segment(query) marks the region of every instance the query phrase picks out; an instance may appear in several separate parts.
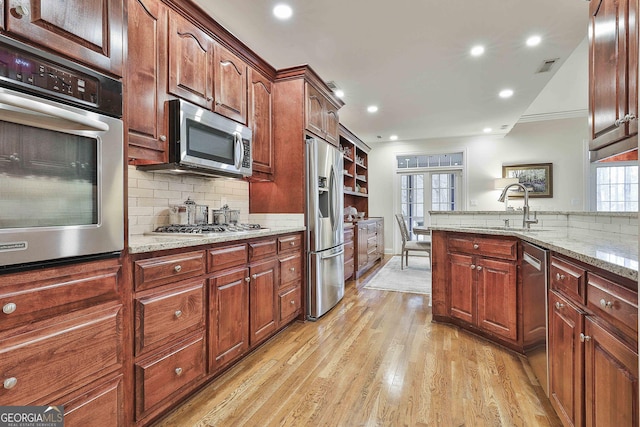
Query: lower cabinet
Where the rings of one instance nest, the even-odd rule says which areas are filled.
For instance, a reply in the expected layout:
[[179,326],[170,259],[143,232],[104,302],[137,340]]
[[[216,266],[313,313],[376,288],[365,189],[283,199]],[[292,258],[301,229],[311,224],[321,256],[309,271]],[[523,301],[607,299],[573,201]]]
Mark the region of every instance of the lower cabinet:
[[355,251],[354,232],[354,228],[353,224],[345,224],[344,233],[344,277],[345,281],[353,277],[355,273]]
[[355,260],[355,277],[358,278],[371,268],[377,261],[381,259],[384,254],[384,222],[382,218],[369,218],[371,219],[360,220],[355,223],[355,240],[354,244]]
[[270,260],[251,265],[249,274],[251,278],[249,294],[250,300],[250,344],[254,345],[262,341],[272,335],[276,330],[278,322],[277,296],[278,286],[277,274],[278,272],[278,259],[270,259]]

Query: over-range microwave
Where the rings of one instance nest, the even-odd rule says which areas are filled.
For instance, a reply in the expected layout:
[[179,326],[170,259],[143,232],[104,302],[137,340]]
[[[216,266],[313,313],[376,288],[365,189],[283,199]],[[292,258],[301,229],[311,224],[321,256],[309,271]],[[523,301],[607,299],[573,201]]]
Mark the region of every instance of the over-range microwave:
[[208,110],[179,99],[167,100],[168,120],[168,163],[164,164],[146,165],[137,166],[141,170],[172,173],[185,173],[209,176],[230,177],[238,178],[252,176],[252,131],[248,127]]
[[33,265],[64,262],[70,260],[119,255],[124,247],[124,142],[122,117],[122,83],[118,81],[60,57],[33,48],[0,35],[0,160],[0,269],[26,268]]

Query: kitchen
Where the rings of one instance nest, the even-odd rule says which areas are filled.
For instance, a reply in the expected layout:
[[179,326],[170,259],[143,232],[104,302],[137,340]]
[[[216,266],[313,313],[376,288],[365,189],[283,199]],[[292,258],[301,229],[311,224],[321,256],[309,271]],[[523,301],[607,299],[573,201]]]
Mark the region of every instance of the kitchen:
[[[338,110],[340,120],[372,147],[368,153],[367,208],[369,215],[384,217],[384,253],[397,253],[397,234],[391,216],[398,209],[389,200],[398,190],[394,187],[397,155],[421,153],[424,149],[414,136],[402,135],[396,148],[376,141],[378,133],[368,133],[366,121],[359,122],[349,106],[348,95],[343,103],[320,78],[334,78],[307,67],[289,63],[277,70],[260,58],[267,52],[244,39],[231,23],[214,20],[187,2],[130,1],[124,9],[119,1],[109,1],[108,17],[102,17],[102,37],[88,36],[88,29],[73,29],[75,45],[63,50],[66,34],[53,32],[44,27],[22,24],[31,11],[24,4],[10,1],[4,15],[6,32],[54,51],[61,50],[67,56],[114,76],[124,76],[124,115],[129,166],[126,170],[126,243],[130,249],[118,273],[110,263],[108,270],[119,279],[103,287],[104,293],[86,299],[101,304],[103,325],[121,324],[124,349],[117,358],[109,358],[104,369],[93,371],[70,386],[66,401],[79,402],[82,395],[123,396],[124,410],[117,410],[119,423],[144,425],[158,418],[176,401],[189,394],[153,380],[157,360],[184,347],[187,355],[202,354],[205,342],[223,344],[208,323],[205,288],[213,290],[219,272],[213,267],[219,258],[229,268],[256,268],[257,288],[272,289],[264,298],[274,300],[273,280],[283,282],[274,292],[285,299],[294,294],[294,310],[274,322],[265,316],[268,331],[251,330],[256,348],[276,331],[302,316],[304,302],[300,294],[301,237],[305,228],[305,193],[302,142],[298,147],[290,141],[303,141],[306,130],[325,139],[338,139],[337,119],[331,122],[335,128],[309,130],[310,123],[304,123],[304,96],[309,87],[319,90],[320,110],[329,114]],[[570,211],[589,209],[587,153],[586,89],[577,95],[568,95],[566,100],[585,100],[578,108],[584,116],[515,124],[533,99],[508,107],[512,116],[507,130],[490,135],[433,138],[429,147],[432,153],[464,152],[467,160],[461,207],[469,211],[504,210],[492,182],[501,176],[502,164],[554,162],[554,198],[531,200],[533,209],[543,211]],[[226,116],[249,117],[261,125],[253,128],[255,142],[261,137],[263,144],[254,143],[254,173],[251,181],[181,177],[146,171],[144,165],[166,162],[164,111],[159,106],[176,96]],[[220,237],[208,237],[185,254],[178,245],[159,238],[150,246],[142,235],[169,221],[171,206],[182,204],[189,198],[216,211],[227,205],[239,213],[239,223],[256,223],[268,229],[245,242],[250,249],[226,248],[232,252],[219,251]],[[190,321],[183,329],[166,331],[154,324],[146,332],[143,325],[132,320],[152,310],[174,291],[200,309],[189,312],[183,309],[178,317]],[[234,82],[227,64],[237,64],[238,58],[248,64],[244,90],[253,102],[234,104],[236,92],[215,92],[228,81],[208,81],[208,72],[188,73],[190,65]],[[45,16],[60,25],[55,6],[76,17],[69,2],[31,2],[32,16]],[[235,354],[221,353],[220,358],[206,357],[195,364],[204,372],[220,372],[248,349],[244,347]],[[576,53],[565,47],[563,61],[586,61],[586,45],[579,51],[580,38],[572,34]],[[174,268],[177,256],[183,281],[169,293],[166,268]],[[93,314],[83,301],[71,301],[61,308],[81,309],[89,317]],[[179,373],[182,383],[203,384],[213,376],[190,377]],[[30,322],[44,317],[46,323],[56,311],[52,310],[21,319]],[[62,391],[50,385],[40,397],[62,396]],[[284,280],[281,266],[292,262],[293,276]],[[101,388],[93,388],[83,381],[87,378],[99,378]],[[102,16],[102,8],[83,10],[89,16]],[[149,374],[149,389],[158,388],[155,394],[140,388]],[[128,46],[118,42],[127,39],[121,26],[128,22]],[[274,245],[254,245],[275,236]],[[122,311],[113,312],[113,301],[121,301]],[[256,252],[256,262],[246,260],[248,251]],[[588,4],[580,4],[580,13],[588,14]],[[235,32],[247,45],[234,41]],[[532,108],[529,116],[544,115]],[[579,79],[568,78],[569,82],[579,86]],[[28,327],[17,321],[10,327]],[[118,60],[125,51],[128,61]],[[276,113],[287,110],[286,119]],[[278,72],[279,84],[271,81]],[[555,76],[563,78],[561,67]],[[544,89],[542,79],[536,89]]]

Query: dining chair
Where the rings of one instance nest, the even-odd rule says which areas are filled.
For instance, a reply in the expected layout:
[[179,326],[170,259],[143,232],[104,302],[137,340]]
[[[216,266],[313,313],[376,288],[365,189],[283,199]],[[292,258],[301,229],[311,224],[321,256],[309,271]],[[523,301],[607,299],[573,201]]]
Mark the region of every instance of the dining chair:
[[403,269],[403,257],[404,259],[404,265],[408,266],[408,261],[409,251],[414,251],[427,252],[431,262],[431,241],[412,241],[408,231],[405,219],[402,214],[396,214],[395,216],[400,229],[402,240],[401,263],[401,269]]

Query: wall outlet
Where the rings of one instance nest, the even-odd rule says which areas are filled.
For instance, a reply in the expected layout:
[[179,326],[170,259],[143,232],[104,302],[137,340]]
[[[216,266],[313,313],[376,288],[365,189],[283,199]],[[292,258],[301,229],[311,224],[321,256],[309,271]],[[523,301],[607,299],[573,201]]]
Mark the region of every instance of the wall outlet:
[[476,207],[478,204],[478,200],[476,199],[471,199],[470,202],[470,206],[472,207]]

